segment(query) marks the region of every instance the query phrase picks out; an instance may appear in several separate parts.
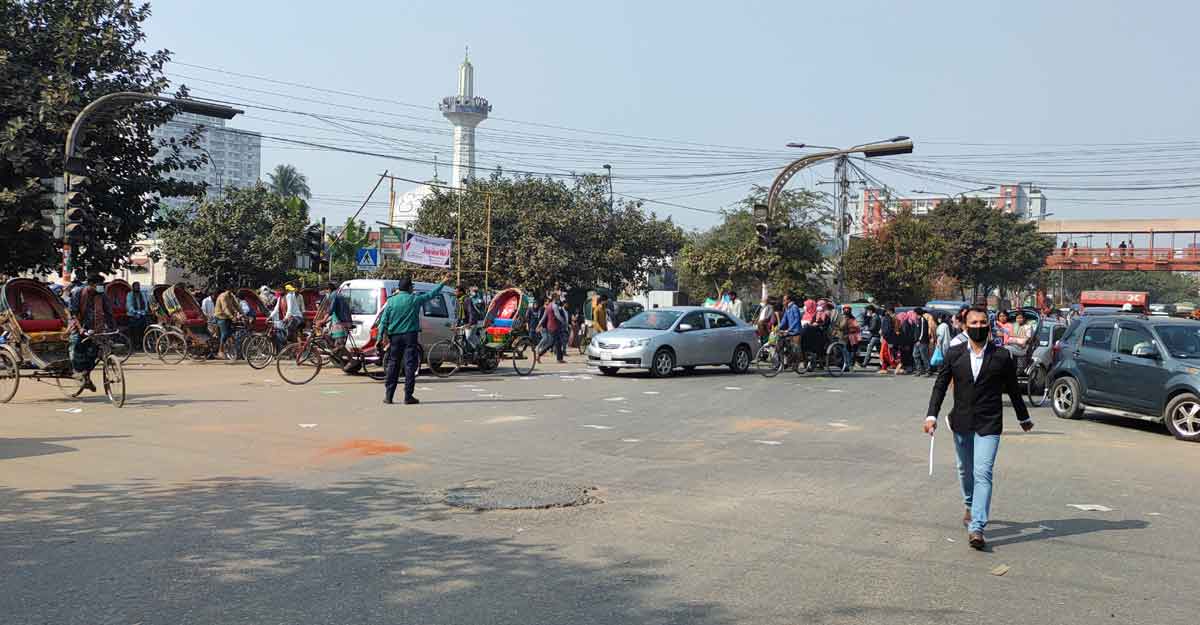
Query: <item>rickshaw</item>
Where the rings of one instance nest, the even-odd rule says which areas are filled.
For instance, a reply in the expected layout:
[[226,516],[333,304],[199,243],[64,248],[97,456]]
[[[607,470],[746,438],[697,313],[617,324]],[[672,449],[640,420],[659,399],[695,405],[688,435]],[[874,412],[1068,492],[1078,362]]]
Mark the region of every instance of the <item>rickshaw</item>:
[[131,290],[129,283],[121,279],[114,279],[105,284],[105,296],[109,299],[118,332],[112,339],[112,352],[121,359],[123,365],[127,361],[133,350],[133,345],[129,332],[129,321],[126,306],[126,297]]
[[[77,397],[84,389],[82,381],[76,378],[71,365],[69,327],[70,318],[63,302],[41,283],[32,279],[17,278],[6,281],[0,291],[0,403],[6,403],[16,394],[24,368],[30,372],[23,374],[37,382],[52,383],[69,397]],[[96,333],[85,337],[83,341],[95,341],[99,347],[99,362],[105,395],[118,408],[125,403],[125,381],[120,360],[111,351],[111,338],[114,333]]]
[[440,341],[430,346],[427,355],[429,370],[439,377],[449,377],[465,364],[474,363],[484,372],[495,369],[500,359],[506,357],[511,358],[515,372],[523,376],[530,375],[535,368],[536,344],[531,338],[527,320],[529,300],[520,289],[510,288],[500,292],[491,300],[483,321],[483,334],[477,347],[468,344],[461,327],[457,328],[452,339]]
[[168,328],[173,327],[173,322],[163,300],[163,295],[172,285],[161,284],[152,286],[151,295],[147,303],[150,316],[150,322],[145,329],[142,342],[143,352],[147,354],[156,354],[158,340]]
[[304,304],[304,311],[305,327],[312,328],[314,321],[318,316],[318,310],[323,302],[319,290],[314,287],[306,287],[299,290],[299,293]]
[[235,322],[234,334],[228,338],[224,351],[227,359],[234,360],[243,357],[253,369],[264,369],[276,355],[277,349],[271,335],[273,329],[268,319],[270,312],[254,290],[247,288],[241,288],[236,291],[237,298],[249,308],[250,314],[244,319]]
[[214,328],[210,326],[194,296],[180,285],[174,285],[162,292],[163,303],[172,320],[172,327],[164,332],[157,342],[156,352],[163,361],[169,364],[178,364],[188,357],[198,360],[205,360],[218,352],[220,346]]

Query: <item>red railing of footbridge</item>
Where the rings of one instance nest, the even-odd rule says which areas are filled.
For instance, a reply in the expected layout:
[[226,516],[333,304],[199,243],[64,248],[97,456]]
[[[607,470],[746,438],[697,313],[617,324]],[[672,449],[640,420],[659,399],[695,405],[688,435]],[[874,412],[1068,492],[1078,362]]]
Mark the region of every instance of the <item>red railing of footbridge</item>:
[[1200,271],[1200,249],[1191,247],[1183,248],[1084,248],[1083,247],[1056,248],[1046,261],[1046,268],[1070,270],[1131,270],[1154,271]]

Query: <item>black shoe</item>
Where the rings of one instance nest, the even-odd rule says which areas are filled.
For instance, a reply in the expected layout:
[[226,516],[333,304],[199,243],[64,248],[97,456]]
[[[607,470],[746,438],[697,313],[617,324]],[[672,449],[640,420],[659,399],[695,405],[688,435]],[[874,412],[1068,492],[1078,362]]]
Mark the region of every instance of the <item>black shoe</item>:
[[403,402],[406,405],[412,405],[419,404],[420,400],[414,397],[406,397]]
[[97,389],[90,377],[85,377],[83,381],[83,387],[87,390],[96,393]]
[[389,404],[387,405],[394,404],[394,402],[393,400],[389,398],[385,398],[384,400],[383,398],[383,404]]

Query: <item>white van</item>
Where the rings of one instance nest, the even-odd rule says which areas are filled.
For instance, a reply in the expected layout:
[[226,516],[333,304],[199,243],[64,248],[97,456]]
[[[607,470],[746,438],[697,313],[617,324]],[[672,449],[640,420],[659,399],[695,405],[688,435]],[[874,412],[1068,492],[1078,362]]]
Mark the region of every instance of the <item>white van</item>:
[[[342,283],[339,292],[348,299],[354,324],[353,335],[354,342],[360,346],[366,345],[370,338],[370,331],[382,310],[389,294],[399,287],[399,280],[353,279]],[[421,328],[420,338],[423,349],[440,340],[452,338],[452,326],[458,325],[455,318],[456,309],[453,287],[445,287],[440,294],[423,305],[420,322]],[[414,293],[425,293],[433,290],[438,285],[431,283],[413,282]]]

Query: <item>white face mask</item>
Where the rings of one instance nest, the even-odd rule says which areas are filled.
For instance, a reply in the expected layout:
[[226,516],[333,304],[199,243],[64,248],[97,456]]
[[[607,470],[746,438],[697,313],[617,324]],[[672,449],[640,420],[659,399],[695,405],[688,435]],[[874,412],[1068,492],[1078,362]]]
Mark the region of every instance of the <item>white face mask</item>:
[[97,285],[95,288],[96,293],[104,294],[105,290],[105,286],[103,285]]

